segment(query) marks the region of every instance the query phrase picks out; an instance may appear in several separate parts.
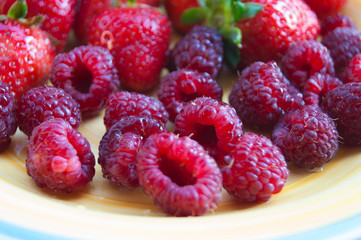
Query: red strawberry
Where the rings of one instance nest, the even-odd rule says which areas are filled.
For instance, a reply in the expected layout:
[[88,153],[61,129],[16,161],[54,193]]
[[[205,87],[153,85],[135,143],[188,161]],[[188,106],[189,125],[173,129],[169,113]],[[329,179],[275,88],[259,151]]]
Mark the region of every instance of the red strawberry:
[[3,16],[4,20],[0,20],[0,81],[8,83],[16,99],[26,91],[26,90],[43,83],[48,78],[53,60],[55,56],[55,49],[47,35],[41,30],[35,27],[29,27],[18,21],[10,18],[11,17],[15,18],[17,16],[13,16],[14,11],[9,10],[9,17]]
[[[77,38],[80,43],[85,44],[88,42],[88,30],[91,23],[95,16],[105,10],[110,8],[115,5],[120,5],[119,1],[126,4],[126,0],[81,0],[80,5],[80,10],[77,16],[75,26],[75,33]],[[137,3],[147,4],[153,6],[159,6],[161,0],[136,0]]]
[[158,81],[159,75],[165,63],[166,57],[166,52],[168,49],[171,38],[171,27],[170,22],[166,16],[161,13],[158,9],[152,7],[138,6],[133,7],[121,7],[109,9],[97,15],[89,28],[89,41],[91,44],[105,47],[112,53],[121,83],[127,88],[137,91],[146,91],[153,87]]
[[[56,48],[57,52],[61,52],[64,48],[67,39],[75,18],[75,12],[76,0],[26,0],[28,8],[28,12],[27,17],[31,17],[41,15],[44,17],[44,21],[40,24],[40,28],[45,31],[52,35],[57,43]],[[0,14],[6,14],[12,5],[16,0],[0,0]]]
[[199,4],[197,0],[165,0],[165,8],[174,28],[179,31],[183,33],[185,33],[189,31],[193,26],[194,25],[186,25],[181,23],[181,18],[185,10],[195,7],[199,7]]
[[306,3],[310,6],[313,11],[315,11],[319,18],[323,19],[328,16],[335,14],[340,11],[340,10],[344,5],[347,1],[348,0],[305,0]]

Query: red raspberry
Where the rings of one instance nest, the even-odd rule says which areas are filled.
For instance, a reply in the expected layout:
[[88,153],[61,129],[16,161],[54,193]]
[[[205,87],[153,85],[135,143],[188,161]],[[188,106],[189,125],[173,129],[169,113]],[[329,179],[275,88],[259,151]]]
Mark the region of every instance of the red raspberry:
[[344,71],[349,61],[357,54],[361,52],[361,33],[357,29],[349,28],[336,28],[335,30],[329,33],[323,37],[322,44],[330,50],[331,56],[333,58],[335,70],[337,75],[340,79],[344,79]]
[[313,40],[307,41],[302,41],[291,44],[286,53],[282,59],[282,66],[285,74],[288,78],[298,89],[302,90],[308,78],[312,75],[318,72],[323,74],[327,74],[334,75],[333,61],[327,48],[317,41]]
[[11,141],[11,136],[15,134],[18,125],[16,117],[16,106],[15,99],[10,89],[9,85],[0,81],[0,152],[4,151],[10,145]]
[[166,124],[169,116],[163,104],[158,100],[152,97],[142,94],[133,92],[121,91],[117,92],[110,96],[106,104],[106,109],[104,117],[104,123],[107,129],[108,129],[123,117],[132,115],[137,116],[148,116],[156,119]]
[[337,77],[331,76],[327,74],[323,74],[317,73],[313,75],[307,80],[307,81],[304,87],[304,89],[303,98],[306,105],[320,105],[324,97],[324,95],[333,89],[343,84]]
[[222,169],[223,179],[223,186],[232,196],[241,201],[252,202],[264,202],[269,200],[272,194],[280,193],[289,175],[286,162],[279,148],[272,144],[272,143],[268,138],[252,133],[245,133],[242,137],[239,143],[237,143],[233,152],[232,153],[233,162],[231,166]]
[[324,98],[321,107],[331,118],[335,120],[338,132],[340,136],[340,141],[347,145],[361,145],[361,104],[360,106],[361,98],[361,82],[355,83],[348,83],[340,86],[327,93]]
[[131,189],[136,187],[139,185],[138,176],[135,167],[136,158],[139,148],[143,143],[146,138],[155,133],[165,129],[164,124],[152,118],[144,116],[145,117],[135,116],[125,116],[116,123],[106,132],[101,141],[99,147],[99,156],[98,161],[102,168],[103,176],[119,186]]
[[81,120],[81,114],[78,103],[67,93],[63,89],[52,87],[43,86],[43,87],[34,88],[29,90],[23,95],[19,99],[17,103],[17,116],[19,123],[19,128],[28,136],[30,136],[34,128],[44,121],[54,118],[61,118],[68,121],[73,128],[78,128]]
[[287,161],[292,162],[299,166],[299,167],[312,170],[312,169],[321,167],[333,158],[338,148],[338,134],[333,120],[326,114],[322,112],[318,106],[306,106],[302,108],[288,113],[279,120],[272,133],[272,142],[281,149]]
[[351,82],[361,82],[361,53],[357,54],[349,61],[349,62],[346,67],[343,81],[346,83]]
[[324,20],[321,27],[321,35],[325,36],[326,35],[330,32],[339,27],[347,27],[355,29],[357,29],[357,27],[356,26],[348,16],[340,13],[337,14],[329,16],[326,18]]
[[95,173],[95,159],[90,147],[89,142],[65,120],[57,118],[43,122],[34,129],[28,144],[26,164],[28,175],[31,176],[39,187],[46,187],[55,191],[72,192],[82,188],[91,181]]
[[57,55],[54,61],[51,74],[50,79],[54,86],[62,88],[67,92],[80,104],[80,108],[83,117],[89,117],[98,113],[104,106],[106,101],[110,94],[118,89],[120,84],[114,64],[113,58],[109,51],[101,47],[93,46],[80,46],[67,53]]
[[198,97],[210,97],[222,102],[222,89],[217,82],[206,74],[199,73],[191,70],[182,69],[171,73],[165,76],[160,85],[158,91],[158,98],[165,106],[170,116],[170,120],[174,122],[175,118],[179,113],[182,108],[190,101]]
[[160,132],[149,137],[141,148],[137,156],[136,166],[138,171],[140,184],[145,192],[151,196],[156,205],[163,209],[166,213],[177,216],[198,216],[216,208],[221,198],[222,182],[222,176],[220,170],[215,162],[197,142],[187,137],[181,137],[169,132]]
[[171,65],[171,70],[175,70],[185,68],[191,70],[195,70],[202,73],[208,73],[212,78],[216,78],[221,70],[223,61],[223,46],[222,37],[220,33],[216,30],[205,26],[195,26],[192,30],[187,33],[182,40],[179,41],[176,45],[171,51],[170,57]]
[[264,129],[272,127],[285,112],[295,109],[297,109],[304,105],[302,98],[302,94],[294,87],[290,85],[289,81],[286,79],[277,65],[274,61],[271,61],[266,63],[260,62],[255,62],[241,72],[242,73],[238,81],[233,87],[229,96],[229,102],[236,110],[242,121],[254,127]]
[[182,136],[188,136],[200,143],[211,156],[215,158],[220,167],[229,164],[229,155],[232,150],[243,134],[242,126],[242,122],[238,117],[234,109],[229,105],[220,101],[206,97],[200,97],[188,103],[180,112],[175,121],[175,133],[179,134]]

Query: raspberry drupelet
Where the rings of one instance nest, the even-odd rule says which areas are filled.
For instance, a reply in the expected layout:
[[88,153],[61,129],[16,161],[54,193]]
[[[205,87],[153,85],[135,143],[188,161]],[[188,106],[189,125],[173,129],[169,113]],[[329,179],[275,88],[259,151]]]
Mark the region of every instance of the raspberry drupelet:
[[160,132],[149,137],[141,148],[137,156],[136,167],[138,171],[140,184],[146,194],[150,195],[157,206],[159,206],[165,213],[176,216],[200,216],[216,208],[220,202],[222,186],[222,177],[221,172],[213,158],[209,156],[205,150],[195,141],[187,137],[181,137],[169,132]]
[[95,172],[95,159],[88,141],[64,119],[55,118],[46,121],[34,128],[28,144],[27,152],[26,167],[28,175],[31,176],[39,187],[45,187],[55,191],[70,192],[82,189],[93,179]]
[[343,82],[336,77],[327,74],[323,74],[317,73],[313,75],[307,80],[307,81],[304,87],[303,98],[306,105],[319,105],[321,104],[325,94],[326,94],[333,89],[343,84]]
[[308,78],[312,75],[318,72],[323,74],[327,74],[334,75],[334,70],[333,61],[331,57],[328,49],[319,42],[315,40],[310,40],[308,41],[302,41],[291,44],[287,51],[282,59],[282,67],[286,75],[291,82],[301,91],[302,91],[305,84]]
[[205,26],[195,26],[179,41],[171,51],[170,58],[170,70],[176,70],[184,68],[189,70],[193,70],[197,71],[201,73],[208,73],[212,78],[216,78],[221,70],[223,61],[223,46],[222,37],[220,33],[216,30]]
[[279,193],[285,184],[289,174],[286,162],[279,148],[272,144],[271,140],[263,136],[252,133],[245,133],[235,147],[231,155],[233,161],[230,167],[222,168],[223,180],[223,185],[228,193],[240,201],[251,202],[265,202],[269,200],[273,194]]
[[108,179],[113,183],[121,187],[131,189],[139,186],[138,175],[135,167],[136,157],[140,147],[142,146],[144,141],[151,135],[165,129],[164,124],[158,120],[145,116],[124,116],[107,131],[100,142],[99,149],[99,155],[98,162],[101,166],[104,177]]
[[15,133],[18,126],[16,115],[16,104],[14,96],[8,84],[0,81],[0,152],[1,152],[7,149],[11,142],[11,138]]
[[361,98],[361,82],[353,82],[344,84],[332,90],[326,94],[323,100],[321,107],[335,122],[337,127],[340,142],[346,145],[361,145],[361,104],[360,106]]
[[139,93],[125,91],[121,91],[115,93],[110,96],[106,104],[106,109],[104,117],[104,123],[107,129],[108,129],[123,117],[132,115],[137,116],[148,116],[156,119],[166,124],[168,120],[169,115],[164,106],[162,102],[155,98]]
[[302,108],[288,113],[282,117],[274,128],[272,135],[272,142],[281,149],[287,161],[292,162],[301,168],[311,170],[322,167],[325,164],[332,160],[338,149],[338,134],[333,120],[317,106],[306,106]]
[[58,54],[54,61],[50,77],[52,84],[56,87],[62,88],[72,96],[80,105],[80,109],[84,118],[91,117],[99,113],[105,105],[108,96],[120,88],[120,84],[112,55],[110,53],[107,49],[96,46],[80,46],[67,53]]
[[216,161],[219,166],[222,167],[229,164],[229,155],[232,150],[243,134],[242,123],[235,111],[230,105],[220,101],[206,97],[200,97],[188,103],[180,112],[175,121],[175,132],[181,136],[189,136],[202,145],[205,149]]
[[266,63],[260,62],[255,62],[245,69],[242,72],[237,82],[233,87],[229,96],[229,102],[236,110],[238,115],[244,123],[255,128],[264,129],[272,128],[272,127],[278,120],[282,116],[288,111],[300,108],[304,105],[302,98],[302,94],[293,86],[289,82],[284,76],[274,60]]
[[322,23],[321,28],[321,35],[324,36],[328,34],[330,32],[339,27],[346,27],[356,29],[358,28],[356,26],[348,16],[341,13],[339,13],[337,14],[326,17]]
[[346,83],[353,82],[361,82],[361,53],[357,54],[349,61],[349,62],[346,67],[343,81]]
[[176,117],[180,111],[189,101],[193,100],[198,97],[209,97],[217,100],[222,102],[222,96],[223,94],[222,89],[218,83],[212,78],[206,74],[199,73],[195,71],[184,69],[172,72],[165,76],[160,85],[158,89],[158,99],[164,104],[169,115],[170,120],[174,122]]
[[20,129],[28,136],[30,136],[34,128],[44,121],[54,118],[61,118],[69,122],[72,127],[76,129],[79,127],[81,120],[81,114],[78,101],[77,102],[67,93],[62,89],[48,86],[43,86],[28,90],[27,92],[18,99],[17,106],[17,111],[16,111]]

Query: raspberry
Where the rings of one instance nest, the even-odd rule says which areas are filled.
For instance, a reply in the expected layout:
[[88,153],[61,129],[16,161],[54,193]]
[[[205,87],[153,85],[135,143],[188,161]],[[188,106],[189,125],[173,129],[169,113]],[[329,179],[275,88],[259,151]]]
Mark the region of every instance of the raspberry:
[[88,141],[64,119],[57,118],[48,120],[35,127],[29,140],[27,152],[26,166],[28,175],[31,176],[39,187],[46,187],[55,191],[71,192],[81,189],[92,180],[95,173],[95,159]]
[[321,35],[324,36],[328,34],[330,32],[339,27],[347,27],[355,29],[357,29],[357,27],[356,26],[348,16],[340,13],[337,14],[329,16],[326,18],[324,20],[321,27]]
[[323,74],[327,74],[334,75],[333,61],[329,53],[328,49],[319,42],[314,40],[308,41],[302,41],[291,44],[286,53],[282,59],[282,64],[285,74],[288,78],[298,89],[303,90],[303,87],[309,77],[314,74],[318,72]]
[[238,115],[242,120],[245,123],[256,128],[264,129],[271,128],[285,112],[295,109],[297,109],[304,105],[302,98],[302,94],[294,87],[290,85],[289,81],[284,77],[276,63],[273,61],[265,63],[261,62],[255,62],[242,71],[241,75],[238,81],[233,87],[229,96],[229,102],[236,110]]
[[228,156],[243,134],[242,126],[242,122],[238,117],[234,109],[227,104],[207,97],[201,97],[189,102],[180,112],[175,121],[175,133],[179,134],[182,136],[188,136],[200,143],[211,156],[216,159],[217,162],[220,167],[229,164]]
[[326,94],[323,100],[321,107],[331,118],[335,120],[338,132],[340,136],[340,141],[347,145],[361,145],[361,104],[360,106],[361,98],[361,83],[357,82],[358,83],[348,83],[340,86],[332,90]]
[[68,121],[73,128],[78,128],[81,120],[81,114],[78,103],[67,93],[63,89],[43,86],[43,87],[34,88],[29,90],[19,98],[17,105],[17,116],[19,123],[19,128],[28,136],[30,136],[34,128],[44,121],[54,118],[61,118]]
[[324,74],[316,73],[308,79],[304,87],[304,89],[303,98],[306,105],[320,105],[324,97],[324,95],[333,89],[343,84],[337,77],[331,76],[327,74]]
[[195,26],[185,35],[183,39],[178,42],[172,50],[170,58],[171,60],[171,65],[170,69],[175,70],[185,68],[189,70],[195,70],[202,73],[208,73],[212,78],[216,78],[221,70],[222,66],[223,58],[223,48],[222,37],[219,32],[214,29],[204,26]]
[[346,67],[343,81],[346,83],[353,82],[361,82],[361,53],[357,54],[349,61],[349,62]]
[[160,132],[149,137],[141,148],[137,156],[136,166],[138,171],[140,184],[145,192],[151,196],[156,205],[160,207],[166,213],[177,216],[198,216],[216,208],[221,198],[222,182],[222,176],[220,170],[215,162],[197,142],[187,137],[181,137],[169,132]]
[[112,56],[108,50],[101,47],[93,46],[80,46],[67,53],[60,54],[55,58],[52,69],[50,79],[52,83],[55,87],[63,88],[67,92],[80,104],[80,108],[83,117],[90,117],[96,115],[105,105],[105,103],[110,94],[118,89],[120,85],[117,73]]
[[333,158],[338,148],[338,134],[334,123],[328,115],[322,112],[318,106],[306,106],[302,108],[288,113],[279,120],[272,133],[272,142],[281,149],[287,161],[295,163],[299,167],[310,170],[321,167]]
[[252,133],[245,133],[242,137],[239,143],[237,143],[233,152],[232,153],[233,162],[231,166],[222,169],[223,179],[223,185],[230,195],[241,201],[252,202],[265,202],[269,200],[272,194],[280,193],[289,175],[286,162],[279,148],[272,144],[272,143],[268,138]]
[[133,92],[122,91],[114,93],[110,96],[106,104],[106,109],[104,117],[104,123],[107,129],[108,129],[114,124],[118,121],[124,116],[132,116],[130,115],[139,116],[148,116],[156,119],[164,123],[167,123],[169,115],[164,106],[160,101],[152,97],[142,94]]
[[334,67],[337,75],[340,79],[344,79],[344,71],[349,61],[357,54],[361,52],[361,33],[357,29],[349,28],[337,28],[323,37],[322,44],[327,47],[330,51],[331,56],[334,62]]
[[164,124],[156,120],[149,117],[131,116],[125,116],[116,123],[106,132],[101,141],[99,147],[99,155],[98,162],[102,168],[103,176],[118,186],[131,189],[136,187],[139,185],[138,176],[135,167],[136,158],[139,148],[143,143],[146,138],[155,133],[165,129]]
[[170,120],[174,122],[176,117],[180,111],[189,101],[193,100],[198,97],[210,97],[222,102],[222,89],[217,82],[206,74],[202,74],[191,70],[182,69],[171,73],[165,76],[160,85],[158,91],[158,98],[165,106],[170,116]]
[[1,152],[7,149],[11,142],[11,136],[15,134],[18,125],[16,117],[16,106],[15,99],[10,89],[9,85],[0,81],[0,152]]

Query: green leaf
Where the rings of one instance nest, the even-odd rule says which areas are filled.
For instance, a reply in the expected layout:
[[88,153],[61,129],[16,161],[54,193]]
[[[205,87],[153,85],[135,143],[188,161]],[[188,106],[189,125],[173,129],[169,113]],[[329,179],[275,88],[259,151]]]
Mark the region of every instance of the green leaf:
[[244,4],[245,5],[245,9],[243,13],[242,18],[251,18],[255,16],[259,11],[263,9],[264,6],[260,4],[256,3],[249,2]]
[[224,52],[226,61],[233,69],[237,69],[238,66],[240,61],[240,49],[239,45],[234,44],[234,43],[229,41],[225,41],[224,44]]
[[26,2],[23,0],[17,0],[11,7],[8,12],[8,17],[12,19],[20,19],[25,17],[27,13],[27,9],[28,10]]
[[184,24],[191,24],[198,23],[204,20],[205,20],[207,13],[207,8],[203,7],[199,7],[195,8],[191,8],[185,11],[182,16],[181,19],[181,23]]
[[244,13],[246,10],[246,5],[241,2],[235,2],[237,1],[233,2],[233,14],[235,22],[237,22],[242,18]]
[[206,7],[206,3],[205,0],[197,0],[197,1],[199,5],[199,6],[204,7]]

